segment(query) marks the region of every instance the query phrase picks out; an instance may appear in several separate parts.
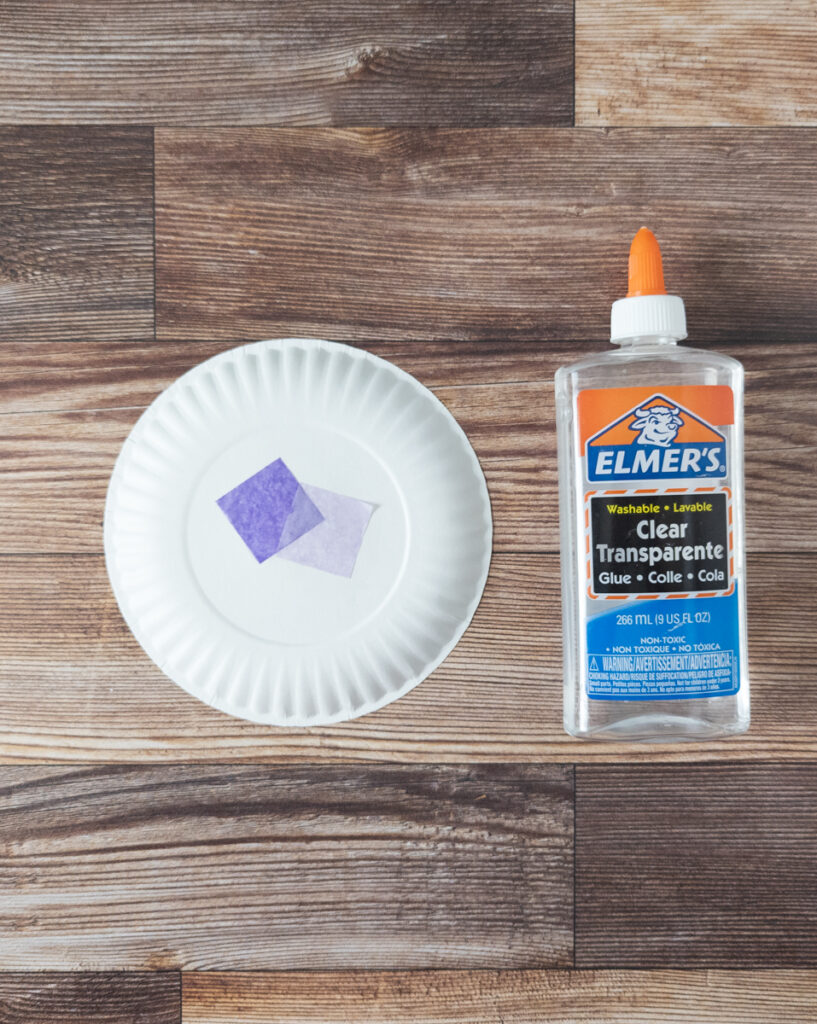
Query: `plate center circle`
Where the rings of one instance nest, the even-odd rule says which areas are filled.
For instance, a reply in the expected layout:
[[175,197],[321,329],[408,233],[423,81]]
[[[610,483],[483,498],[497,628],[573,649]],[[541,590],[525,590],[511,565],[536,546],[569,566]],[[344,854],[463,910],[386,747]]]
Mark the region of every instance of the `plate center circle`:
[[[400,584],[408,557],[409,527],[405,499],[397,482],[382,460],[361,441],[327,425],[293,421],[291,413],[259,426],[215,456],[198,479],[187,510],[187,550],[195,580],[212,606],[229,622],[254,638],[285,646],[319,646],[347,638],[382,609]],[[280,457],[299,481],[376,505],[364,535],[351,578],[286,560],[277,554],[259,563],[217,503],[217,499]]]

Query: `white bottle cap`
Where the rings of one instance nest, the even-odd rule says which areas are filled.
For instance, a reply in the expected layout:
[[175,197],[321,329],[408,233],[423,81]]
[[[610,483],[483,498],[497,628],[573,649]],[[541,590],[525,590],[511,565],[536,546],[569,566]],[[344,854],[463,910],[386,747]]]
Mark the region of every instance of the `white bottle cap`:
[[632,296],[620,299],[613,303],[611,311],[611,341],[616,342],[626,339],[650,336],[662,336],[682,340],[687,337],[685,309],[683,300],[678,296],[664,294]]

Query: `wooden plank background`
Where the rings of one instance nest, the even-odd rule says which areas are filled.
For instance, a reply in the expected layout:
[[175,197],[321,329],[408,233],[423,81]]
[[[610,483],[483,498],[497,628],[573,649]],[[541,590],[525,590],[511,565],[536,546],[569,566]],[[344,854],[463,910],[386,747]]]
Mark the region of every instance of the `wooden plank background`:
[[50,1024],[176,1024],[180,1021],[181,988],[180,975],[168,972],[112,972],[108,973],[4,972],[0,973],[0,1020],[5,1024],[33,1024],[38,1021]]
[[[811,382],[817,377],[817,345],[728,345],[748,369],[747,460],[749,491],[750,633],[754,724],[744,740],[654,747],[575,743],[562,732],[558,543],[552,374],[577,353],[577,345],[393,342],[368,345],[432,386],[468,432],[487,474],[495,514],[495,553],[486,595],[466,636],[440,669],[409,696],[371,717],[318,730],[272,730],[229,718],[185,695],[150,664],[120,619],[103,567],[101,526],[107,481],[118,449],[144,406],[175,377],[230,343],[84,343],[13,345],[6,360],[9,371],[0,431],[4,452],[5,516],[0,522],[0,591],[6,624],[0,632],[0,759],[8,761],[77,760],[106,761],[400,759],[429,762],[512,760],[599,760],[613,755],[648,759],[799,758],[817,755],[813,662],[817,629],[815,532],[817,516],[811,494],[815,433]],[[793,585],[802,596],[796,621],[787,610]],[[781,520],[780,499],[790,502],[795,515]]]
[[813,868],[817,852],[817,764],[793,767],[778,765],[687,766],[674,768],[616,765],[578,769],[576,787],[576,966],[583,967],[725,966],[817,965],[817,880]]
[[[166,341],[199,338],[238,340],[268,336],[304,335],[359,340],[604,340],[609,337],[610,301],[625,294],[628,241],[644,222],[663,240],[668,288],[685,297],[691,336],[699,341],[814,341],[815,250],[817,246],[817,133],[797,129],[668,131],[538,128],[421,130],[214,129],[158,129],[156,135],[157,335]],[[761,215],[774,196],[773,216]]]
[[[3,342],[69,339],[102,340],[138,339],[153,331],[153,132],[148,128],[84,127],[80,129],[0,126],[0,329]],[[0,112],[4,103],[0,87]]]
[[341,976],[318,972],[279,974],[186,974],[183,982],[185,1024],[303,1024],[383,1024],[450,1024],[453,1020],[476,1024],[674,1024],[813,1024],[817,1011],[817,992],[815,972],[794,970],[634,971],[582,971],[424,972],[347,973]]
[[[812,867],[817,851],[817,516],[811,479],[817,462],[817,135],[817,25],[810,5],[644,0],[622,12],[598,0],[344,3],[235,0],[140,4],[11,0],[0,16],[0,1024],[157,1022],[556,1022],[770,1024],[817,1019],[817,894]],[[100,533],[106,484],[117,449],[145,405],[184,370],[240,341],[307,333],[367,346],[429,385],[466,428],[487,474],[496,522],[495,553],[485,598],[463,641],[430,680],[376,715],[325,730],[274,730],[236,721],[195,702],[149,663],[119,617],[105,574]],[[552,376],[556,366],[605,347],[610,301],[623,293],[628,239],[647,222],[663,242],[668,285],[686,298],[693,344],[729,352],[746,365],[750,647],[754,724],[745,738],[674,746],[576,743],[563,733]]]
[[[183,1021],[187,1024],[366,1024],[448,1024],[459,1019],[474,1024],[562,1024],[580,1019],[598,1024],[674,1024],[693,1015],[697,1024],[812,1024],[817,1012],[816,972],[792,969],[764,970],[610,971],[493,971],[315,972],[185,973],[183,983]],[[0,1008],[3,1024],[82,1022],[86,1024],[179,1024],[180,976],[177,972],[118,972],[109,973],[55,972],[0,973]]]
[[[118,344],[112,354],[109,344],[74,344],[12,347],[6,355],[6,385],[2,411],[18,415],[0,416],[0,435],[4,446],[6,519],[0,523],[0,553],[102,553],[101,521],[106,488],[115,457],[136,420],[152,399],[181,373],[232,345],[223,343]],[[531,346],[518,343],[484,349],[481,343],[463,345],[460,361],[467,366],[467,375],[445,356],[444,345],[373,343],[365,347],[413,373],[443,401],[467,433],[487,475],[494,511],[496,552],[559,552],[553,374],[559,366],[576,358],[576,345]],[[720,347],[743,362],[747,372],[746,453],[749,496],[748,533],[750,551],[813,551],[817,512],[809,487],[817,450],[813,448],[815,416],[809,376],[817,377],[816,343],[788,346],[753,344]],[[785,519],[779,514],[783,500],[790,511]]]
[[566,966],[572,963],[573,789],[572,768],[495,765],[425,769],[406,766],[274,769],[254,767],[5,768],[0,803],[0,945],[5,969],[170,969],[514,967]]
[[[169,681],[146,658],[122,622],[112,598],[101,556],[7,557],[0,560],[0,601],[7,617],[1,648],[0,698],[3,704],[2,757],[4,762],[257,761],[269,762],[363,760],[439,763],[510,761],[588,762],[610,759],[680,761],[771,758],[803,760],[815,757],[817,722],[812,665],[817,618],[812,590],[817,558],[801,552],[783,555],[758,554],[749,560],[750,661],[753,673],[753,725],[742,740],[681,744],[577,743],[563,733],[561,722],[561,668],[558,563],[557,555],[495,555],[486,594],[469,631],[441,668],[404,698],[373,715],[334,726],[308,729],[272,729],[233,719],[200,704]],[[806,595],[792,616],[792,592]]]
[[640,0],[628,4],[625,17],[620,6],[601,0],[576,0],[576,123],[582,125],[817,125],[817,21],[812,0],[789,0],[783,5],[757,0]]
[[0,91],[3,120],[11,122],[87,122],[154,124],[571,124],[573,112],[573,0],[460,0],[438,4],[413,0],[342,0],[276,0],[275,4],[247,0],[145,0],[135,5],[125,0],[108,0],[102,12],[96,0],[17,1],[0,5]]

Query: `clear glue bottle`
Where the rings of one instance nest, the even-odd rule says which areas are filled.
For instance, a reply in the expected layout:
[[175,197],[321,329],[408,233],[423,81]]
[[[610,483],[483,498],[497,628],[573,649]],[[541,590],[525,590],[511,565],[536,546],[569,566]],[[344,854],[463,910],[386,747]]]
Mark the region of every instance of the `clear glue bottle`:
[[564,652],[564,727],[576,737],[618,740],[703,740],[746,731],[750,717],[746,635],[743,470],[743,367],[735,360],[721,355],[677,346],[687,335],[683,300],[665,293],[660,249],[652,232],[642,227],[630,248],[628,295],[612,306],[611,340],[618,348],[560,369],[555,376],[559,461]]

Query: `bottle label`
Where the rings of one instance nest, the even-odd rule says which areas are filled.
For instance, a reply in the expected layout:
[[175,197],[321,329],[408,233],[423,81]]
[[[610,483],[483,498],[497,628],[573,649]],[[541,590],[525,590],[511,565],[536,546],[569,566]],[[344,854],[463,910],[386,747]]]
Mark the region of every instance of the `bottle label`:
[[577,400],[585,486],[583,515],[587,621],[584,651],[588,697],[606,700],[648,700],[732,695],[739,690],[740,643],[739,610],[734,570],[732,493],[729,487],[729,450],[735,422],[732,390],[724,386],[685,386],[660,389],[636,388],[583,390]]

